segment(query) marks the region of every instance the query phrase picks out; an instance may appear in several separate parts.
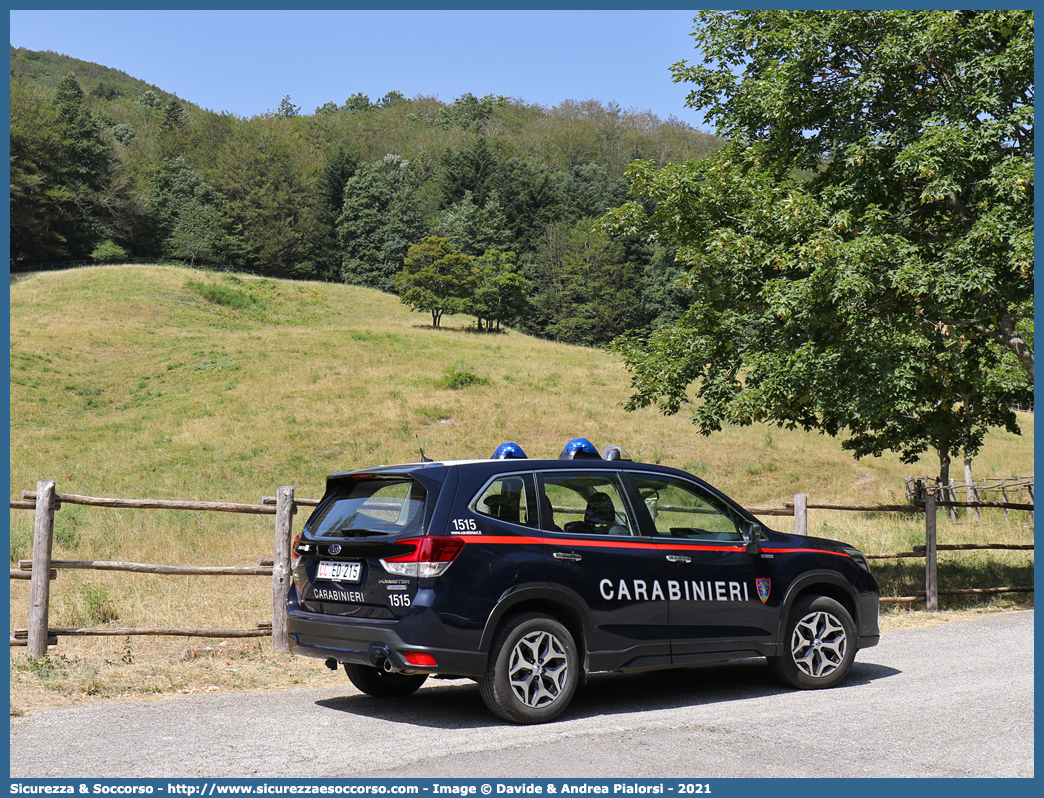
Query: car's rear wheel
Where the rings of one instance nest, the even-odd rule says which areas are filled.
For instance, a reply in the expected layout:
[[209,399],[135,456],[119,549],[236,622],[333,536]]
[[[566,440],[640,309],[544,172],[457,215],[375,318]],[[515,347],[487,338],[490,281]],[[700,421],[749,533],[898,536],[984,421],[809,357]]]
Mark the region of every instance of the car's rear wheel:
[[785,651],[782,655],[768,658],[769,664],[776,676],[788,685],[802,689],[828,688],[838,684],[847,674],[854,659],[856,648],[855,625],[849,612],[838,601],[824,596],[810,595],[799,598],[791,610],[784,639]]
[[525,613],[510,618],[498,632],[491,647],[485,676],[479,682],[481,695],[488,708],[502,719],[521,724],[532,724],[550,721],[557,717],[566,709],[574,694],[579,678],[579,660],[575,643],[568,629],[553,618],[537,613]]
[[348,663],[344,663],[344,669],[349,679],[353,685],[363,692],[374,697],[385,698],[399,697],[411,694],[421,687],[427,679],[427,674],[409,674],[386,672],[375,667]]

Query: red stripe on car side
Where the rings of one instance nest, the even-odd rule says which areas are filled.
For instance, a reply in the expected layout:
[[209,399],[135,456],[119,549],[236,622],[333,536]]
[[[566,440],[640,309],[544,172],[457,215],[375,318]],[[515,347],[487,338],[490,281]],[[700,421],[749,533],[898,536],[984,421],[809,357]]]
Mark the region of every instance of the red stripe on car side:
[[[542,544],[564,546],[602,548],[647,549],[661,550],[668,549],[683,549],[712,552],[737,552],[744,551],[745,547],[741,545],[706,545],[696,541],[688,542],[673,541],[669,543],[654,541],[643,542],[635,541],[598,540],[549,537],[478,535],[453,536],[467,543],[516,544],[521,545],[538,545]],[[809,548],[760,548],[760,553],[777,554],[802,553],[818,553],[849,557],[848,553]]]

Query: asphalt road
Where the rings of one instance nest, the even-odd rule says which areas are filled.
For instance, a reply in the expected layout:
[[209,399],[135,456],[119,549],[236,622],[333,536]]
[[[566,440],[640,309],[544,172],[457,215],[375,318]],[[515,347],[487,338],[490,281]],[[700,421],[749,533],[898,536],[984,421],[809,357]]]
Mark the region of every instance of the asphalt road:
[[486,710],[473,682],[430,681],[412,697],[381,701],[357,693],[344,676],[332,674],[329,688],[214,695],[147,702],[114,701],[11,718],[10,777],[312,778],[317,777],[471,777],[498,778],[636,777],[705,779],[731,777],[1032,777],[1034,773],[1033,610],[888,633],[877,647],[861,651],[845,684],[832,690],[800,692],[778,687],[760,660],[641,675],[598,675],[582,688],[563,717],[553,724],[523,727],[501,723]]

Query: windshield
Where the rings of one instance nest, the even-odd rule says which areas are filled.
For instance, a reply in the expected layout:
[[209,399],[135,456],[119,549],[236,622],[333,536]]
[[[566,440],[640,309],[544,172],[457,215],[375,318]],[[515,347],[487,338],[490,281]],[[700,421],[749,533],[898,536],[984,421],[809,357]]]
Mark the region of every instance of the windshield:
[[308,523],[310,534],[320,537],[343,537],[396,534],[416,526],[419,522],[426,492],[420,484],[408,478],[394,479],[375,479],[355,478],[338,487],[332,502],[321,504]]

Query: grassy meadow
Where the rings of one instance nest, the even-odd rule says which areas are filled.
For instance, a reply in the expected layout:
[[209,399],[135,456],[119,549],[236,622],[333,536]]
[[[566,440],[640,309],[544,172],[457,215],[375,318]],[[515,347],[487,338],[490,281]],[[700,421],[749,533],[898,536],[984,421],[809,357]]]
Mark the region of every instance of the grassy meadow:
[[[702,438],[684,414],[665,418],[654,411],[624,412],[630,380],[621,364],[601,350],[562,345],[508,331],[497,335],[477,334],[469,317],[446,317],[441,331],[430,328],[428,314],[411,313],[394,296],[348,286],[208,273],[172,267],[111,266],[21,276],[11,279],[10,497],[50,477],[61,494],[251,502],[292,484],[298,497],[319,498],[330,471],[419,459],[418,444],[435,460],[489,456],[501,441],[516,441],[532,457],[556,457],[568,438],[586,436],[600,448],[619,443],[636,459],[681,467],[720,487],[746,506],[780,506],[801,491],[814,503],[903,504],[905,476],[937,473],[935,459],[905,466],[893,455],[856,461],[833,438],[767,426],[733,428]],[[145,694],[295,683],[326,674],[320,663],[269,656],[268,640],[196,641],[179,638],[63,638],[45,663],[25,663],[24,649],[12,649],[12,701],[27,707],[39,685],[68,695]],[[249,628],[269,616],[270,581],[263,577],[179,577],[63,570],[52,585],[51,624]],[[66,504],[57,514],[54,558],[122,560],[159,563],[249,565],[272,553],[273,517],[174,511],[96,509]],[[923,541],[923,522],[895,515],[810,510],[809,532],[846,540],[870,553],[906,550]],[[1032,584],[1032,553],[942,554],[941,587]],[[977,478],[1033,474],[1033,415],[1021,414],[1022,437],[994,432],[975,464]],[[940,542],[1026,542],[1034,540],[1026,514],[991,512],[979,524],[940,517]],[[875,562],[884,595],[905,595],[923,587],[923,560]],[[11,511],[11,562],[30,557],[32,512]],[[1032,606],[1032,593],[992,599],[942,599],[946,609]],[[12,581],[10,627],[26,625],[29,582]],[[768,518],[769,525],[786,531],[790,518]],[[908,616],[911,609],[885,609],[885,614]]]

